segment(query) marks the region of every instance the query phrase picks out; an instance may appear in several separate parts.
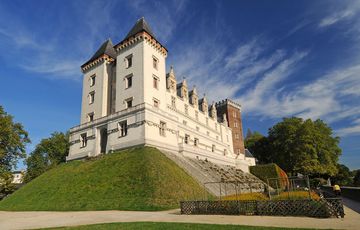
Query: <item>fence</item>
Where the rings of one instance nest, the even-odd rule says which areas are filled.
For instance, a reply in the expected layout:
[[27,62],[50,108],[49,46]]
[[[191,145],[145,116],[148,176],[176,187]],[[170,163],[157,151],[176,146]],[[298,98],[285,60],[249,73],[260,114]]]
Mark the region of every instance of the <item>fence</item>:
[[314,200],[309,199],[303,200],[281,200],[273,201],[275,200],[263,201],[252,200],[246,201],[233,200],[227,201],[222,200],[212,201],[180,201],[181,214],[185,214],[189,215],[194,214],[212,214],[235,215],[257,215],[280,216],[295,216],[318,217],[322,218],[337,217],[344,217],[344,212],[342,200],[338,198],[330,198],[326,199]]

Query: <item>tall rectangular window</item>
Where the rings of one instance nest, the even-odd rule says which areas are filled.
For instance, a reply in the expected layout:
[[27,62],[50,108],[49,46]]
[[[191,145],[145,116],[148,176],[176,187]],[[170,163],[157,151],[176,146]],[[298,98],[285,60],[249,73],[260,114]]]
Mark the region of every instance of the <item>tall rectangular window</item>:
[[234,127],[237,128],[238,127],[238,123],[236,122],[234,122]]
[[235,139],[239,139],[239,134],[237,133],[235,133]]
[[184,143],[187,144],[189,143],[190,136],[187,134],[185,134]]
[[153,97],[153,101],[154,107],[158,108],[159,106],[159,102],[160,104],[159,100],[158,100],[154,98]]
[[161,136],[165,136],[166,127],[166,123],[162,121],[160,121],[159,132],[159,133]]
[[81,147],[86,147],[87,145],[87,133],[84,133],[80,135],[81,143]]
[[158,89],[159,79],[157,76],[153,75],[153,88]]
[[184,106],[185,114],[188,115],[188,105],[186,103]]
[[236,118],[237,116],[236,111],[233,111],[233,117]]
[[119,137],[123,137],[127,135],[127,129],[128,129],[127,125],[127,121],[125,120],[126,121],[122,121],[118,123],[119,129]]
[[94,120],[94,113],[92,112],[93,113],[89,113],[88,116],[88,121],[90,122]]
[[133,106],[132,101],[133,103],[133,99],[131,98],[125,100],[126,104],[126,108],[131,108]]
[[126,65],[126,68],[130,68],[132,65],[132,54],[128,56],[125,58]]
[[154,56],[153,57],[153,68],[158,69],[158,62],[159,62],[157,58]]
[[89,93],[89,104],[90,104],[94,103],[95,95],[95,91],[93,91]]
[[96,75],[95,74],[91,76],[90,79],[90,86],[94,86],[95,85],[95,81]]
[[215,152],[215,147],[216,149],[215,145],[212,145],[212,152]]
[[198,146],[199,143],[199,139],[198,138],[194,138],[194,146]]
[[198,116],[198,111],[195,111],[195,119],[198,120],[199,119]]
[[132,87],[132,74],[126,77],[125,78],[125,87],[126,89]]

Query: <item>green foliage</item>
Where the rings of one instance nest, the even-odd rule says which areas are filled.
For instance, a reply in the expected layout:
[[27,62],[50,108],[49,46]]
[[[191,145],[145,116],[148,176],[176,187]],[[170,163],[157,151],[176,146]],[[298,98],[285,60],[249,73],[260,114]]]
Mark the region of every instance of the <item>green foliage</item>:
[[293,174],[299,173],[307,175],[317,174],[335,176],[338,170],[337,163],[342,150],[338,147],[339,141],[339,137],[333,137],[332,129],[321,120],[312,121],[311,119],[304,120],[300,118],[293,117],[291,118],[285,118],[280,122],[271,128],[269,129],[268,136],[260,139],[255,143],[252,152],[257,159],[263,163],[276,163],[287,172]]
[[204,197],[204,189],[193,178],[155,148],[146,147],[130,149],[105,155],[97,159],[91,159],[84,161],[73,161],[61,164],[47,171],[24,186],[2,201],[0,203],[0,210],[35,210],[57,210],[61,211],[70,210],[160,210],[178,208],[180,200],[193,199],[200,199]]
[[16,123],[13,121],[13,117],[5,112],[2,106],[0,106],[0,173],[10,172],[12,168],[16,167],[18,160],[25,157],[25,144],[30,143],[30,139],[28,138],[28,134],[20,123]]
[[356,186],[360,186],[360,169],[356,170],[356,171],[353,181],[353,185]]
[[65,162],[69,149],[69,134],[67,133],[65,134],[61,132],[53,132],[49,138],[43,139],[41,141],[36,147],[35,149],[26,160],[27,168],[27,172],[24,179],[26,183],[40,175],[49,169],[59,164],[60,163]]
[[12,183],[13,177],[12,173],[10,172],[1,172],[0,183],[0,200],[4,197],[14,192],[16,188],[16,186]]
[[268,182],[267,179],[269,179],[280,178],[277,180],[269,180],[269,184],[272,188],[276,188],[278,187],[284,189],[288,184],[289,183],[288,178],[286,174],[280,167],[273,163],[269,164],[261,165],[250,166],[250,172],[257,177],[262,180],[266,183]]
[[15,187],[11,182],[12,182],[13,177],[11,173],[11,170],[16,167],[18,160],[26,156],[25,151],[25,147],[27,143],[30,143],[30,139],[28,138],[28,134],[20,123],[15,123],[12,116],[8,114],[4,111],[3,107],[0,106],[0,197],[6,196],[14,191]]
[[333,183],[343,186],[348,186],[352,185],[353,181],[352,176],[352,174],[349,168],[344,165],[340,164],[337,165],[338,171],[338,172],[335,176],[331,178]]
[[244,141],[245,148],[246,148],[251,152],[253,152],[256,147],[255,146],[259,141],[259,140],[263,138],[264,136],[258,132],[255,131],[253,134],[249,129],[248,132]]

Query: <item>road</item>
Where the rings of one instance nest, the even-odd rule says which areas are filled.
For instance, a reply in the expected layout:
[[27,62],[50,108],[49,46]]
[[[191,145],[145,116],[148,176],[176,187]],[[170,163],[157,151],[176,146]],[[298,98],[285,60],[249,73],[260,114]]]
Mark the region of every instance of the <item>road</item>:
[[146,221],[155,222],[172,222],[195,223],[220,224],[248,225],[255,226],[265,226],[282,227],[299,228],[338,229],[351,229],[356,230],[360,229],[360,214],[346,207],[345,208],[345,219],[337,218],[323,219],[303,217],[281,217],[259,216],[233,216],[215,215],[211,216],[205,215],[180,215],[178,210],[156,212],[128,211],[89,211],[67,212],[46,212],[42,211],[34,212],[0,212],[0,229],[4,230],[9,229],[32,229],[49,227],[72,226],[84,225],[101,223],[124,222],[142,222]]

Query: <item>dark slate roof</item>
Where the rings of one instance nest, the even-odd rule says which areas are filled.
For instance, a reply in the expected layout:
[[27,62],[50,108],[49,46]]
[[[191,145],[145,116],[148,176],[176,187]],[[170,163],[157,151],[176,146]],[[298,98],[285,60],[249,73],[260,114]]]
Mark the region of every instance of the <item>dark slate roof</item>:
[[139,33],[144,31],[151,35],[152,37],[156,39],[156,38],[147,22],[145,21],[144,17],[143,17],[139,19],[130,31],[126,36],[124,40],[128,40],[127,39],[134,36]]
[[83,65],[82,66],[82,67],[91,62],[95,60],[104,54],[108,55],[108,56],[113,58],[116,59],[116,52],[113,46],[111,39],[108,39],[108,40],[104,42],[91,58]]
[[254,158],[254,157],[248,149],[245,149],[245,157],[247,157]]

